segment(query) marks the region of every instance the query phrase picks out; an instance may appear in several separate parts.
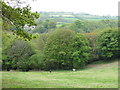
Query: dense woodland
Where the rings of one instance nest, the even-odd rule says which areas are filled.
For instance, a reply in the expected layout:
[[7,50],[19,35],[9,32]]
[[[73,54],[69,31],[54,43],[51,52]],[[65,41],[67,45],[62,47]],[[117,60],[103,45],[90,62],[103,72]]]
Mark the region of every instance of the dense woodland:
[[38,12],[34,13],[30,12],[30,7],[18,8],[20,7],[14,8],[10,6],[3,2],[1,4],[3,5],[2,10],[3,15],[2,16],[3,21],[0,21],[1,24],[3,24],[2,41],[2,60],[3,70],[20,70],[24,71],[35,70],[48,70],[53,69],[51,70],[60,69],[70,69],[74,68],[78,69],[80,68],[84,68],[84,66],[92,62],[100,60],[110,60],[114,58],[119,58],[119,47],[118,42],[119,38],[117,20],[94,20],[96,21],[88,20],[84,20],[78,19],[73,22],[60,24],[56,22],[57,21],[51,19],[41,20],[39,16],[40,16]]

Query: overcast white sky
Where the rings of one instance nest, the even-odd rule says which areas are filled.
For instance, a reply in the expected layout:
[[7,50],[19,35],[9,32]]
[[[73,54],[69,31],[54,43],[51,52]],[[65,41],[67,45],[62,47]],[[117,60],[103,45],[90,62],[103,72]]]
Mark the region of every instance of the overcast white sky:
[[113,15],[117,16],[118,14],[118,1],[120,0],[37,0],[33,2],[34,1],[29,0],[30,6],[32,7],[32,11],[59,11],[74,12],[83,12],[96,15],[109,15],[113,16]]

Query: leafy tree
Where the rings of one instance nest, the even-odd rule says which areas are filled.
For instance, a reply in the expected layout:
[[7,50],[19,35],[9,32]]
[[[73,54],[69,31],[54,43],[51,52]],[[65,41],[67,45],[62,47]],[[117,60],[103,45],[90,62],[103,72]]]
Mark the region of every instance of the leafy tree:
[[75,35],[73,45],[73,49],[72,56],[73,60],[72,64],[73,62],[73,67],[76,68],[83,67],[86,63],[89,59],[90,61],[90,49],[88,41],[82,34],[76,34],[76,37]]
[[7,50],[7,57],[4,61],[3,59],[3,69],[6,69],[7,66],[7,69],[22,69],[24,72],[24,70],[28,70],[29,68],[29,57],[33,55],[34,53],[34,52],[31,47],[26,41],[20,40],[14,40],[10,46]]
[[[7,51],[11,44],[14,39],[14,38],[11,34],[7,34],[3,32],[2,33],[2,50],[1,48],[2,52],[2,62],[5,62],[5,60],[7,60]],[[6,70],[9,66],[10,68],[10,63],[8,62],[6,62],[5,65],[3,65],[3,69],[5,69],[6,67]]]
[[90,33],[84,33],[85,37],[88,39],[89,43],[89,47],[91,47],[90,54],[91,52],[90,58],[92,58],[88,61],[91,62],[99,59],[99,55],[98,51],[99,51],[97,47],[98,47],[97,43],[98,35],[99,32],[92,32]]
[[15,38],[13,35],[5,33],[6,32],[2,32],[2,60],[5,60],[7,57],[7,51],[11,44]]
[[46,40],[48,36],[48,34],[38,34],[36,33],[32,35],[36,36],[36,38],[31,40],[29,43],[36,53],[42,53],[43,52],[46,41]]
[[76,68],[84,66],[87,61],[89,60],[90,52],[90,47],[88,46],[88,42],[86,38],[83,35],[74,33],[73,31],[69,30],[59,29],[61,30],[56,31],[49,36],[45,45],[44,52],[46,60],[46,61],[50,66],[47,68],[51,68],[56,69],[54,68],[69,69],[74,67]]
[[49,68],[55,68],[53,69],[58,68],[70,68],[72,60],[71,59],[72,47],[72,43],[70,42],[73,42],[73,38],[75,33],[73,31],[69,30],[59,29],[61,30],[58,30],[52,33],[48,38],[44,48],[44,52],[46,60],[46,61],[51,63]]
[[72,25],[71,23],[70,29],[75,31],[76,32],[83,32],[82,28],[84,24],[83,23],[82,21],[78,20],[76,20]]
[[34,20],[35,18],[39,18],[39,14],[37,12],[33,13],[30,11],[32,9],[28,6],[22,8],[18,7],[11,7],[13,6],[9,4],[9,2],[6,3],[2,1],[0,3],[2,6],[2,12],[1,16],[2,18],[5,22],[9,22],[13,27],[14,25],[14,28],[13,32],[17,35],[26,39],[30,40],[32,37],[30,36],[33,36],[25,32],[24,31],[24,26],[26,25],[30,27],[31,26],[36,26],[36,24]]
[[29,62],[31,67],[30,68],[34,70],[43,70],[45,66],[44,57],[45,56],[41,53],[37,53],[39,54],[35,54],[30,57]]
[[101,56],[105,58],[106,60],[106,58],[110,58],[119,56],[119,52],[117,51],[119,51],[118,40],[119,38],[118,29],[108,29],[106,30],[103,31],[105,32],[101,32],[98,38],[98,44]]

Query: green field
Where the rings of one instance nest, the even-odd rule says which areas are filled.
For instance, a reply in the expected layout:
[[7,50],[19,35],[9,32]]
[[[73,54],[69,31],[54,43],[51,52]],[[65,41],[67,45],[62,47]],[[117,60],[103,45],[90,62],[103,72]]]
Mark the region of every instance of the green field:
[[75,72],[69,70],[57,71],[52,71],[52,73],[45,71],[36,71],[25,72],[21,72],[9,71],[11,72],[4,71],[2,72],[3,76],[3,82],[2,80],[3,86],[3,88],[118,88],[118,62],[116,61],[107,63],[102,63],[96,64],[96,63],[89,65],[84,69],[78,70]]

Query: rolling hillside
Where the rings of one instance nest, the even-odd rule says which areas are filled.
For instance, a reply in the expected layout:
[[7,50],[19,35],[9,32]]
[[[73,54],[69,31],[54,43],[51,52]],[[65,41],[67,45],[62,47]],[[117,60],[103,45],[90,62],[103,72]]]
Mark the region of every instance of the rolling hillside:
[[119,18],[116,16],[103,16],[93,15],[85,13],[80,13],[66,12],[40,12],[40,17],[41,15],[40,20],[44,20],[49,19],[56,21],[58,23],[71,23],[76,20],[78,19],[81,20],[91,20],[89,21],[93,20],[91,21],[102,20],[107,20],[105,19],[110,20],[116,20]]

